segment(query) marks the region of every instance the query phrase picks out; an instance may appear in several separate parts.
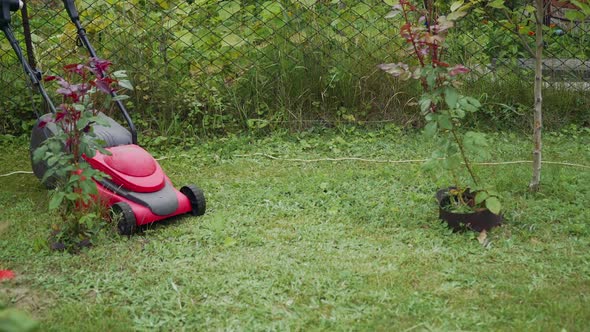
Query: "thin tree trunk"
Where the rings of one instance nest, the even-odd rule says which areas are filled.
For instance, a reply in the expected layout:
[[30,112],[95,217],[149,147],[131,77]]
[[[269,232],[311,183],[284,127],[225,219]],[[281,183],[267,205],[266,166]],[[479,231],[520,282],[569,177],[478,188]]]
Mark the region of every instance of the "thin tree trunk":
[[534,126],[533,139],[534,143],[533,158],[533,176],[529,186],[530,190],[534,192],[539,191],[541,176],[542,152],[542,89],[543,79],[542,75],[543,43],[543,22],[545,10],[544,0],[535,0],[536,8],[536,29],[535,34],[536,38],[535,57],[535,70],[534,93],[535,102],[534,103]]

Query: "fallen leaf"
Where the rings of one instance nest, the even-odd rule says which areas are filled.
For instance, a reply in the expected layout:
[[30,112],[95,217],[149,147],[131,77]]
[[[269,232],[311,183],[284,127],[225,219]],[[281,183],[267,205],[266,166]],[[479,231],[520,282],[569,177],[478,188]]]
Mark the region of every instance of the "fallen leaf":
[[0,281],[5,280],[9,280],[14,278],[15,276],[14,272],[10,270],[0,270]]

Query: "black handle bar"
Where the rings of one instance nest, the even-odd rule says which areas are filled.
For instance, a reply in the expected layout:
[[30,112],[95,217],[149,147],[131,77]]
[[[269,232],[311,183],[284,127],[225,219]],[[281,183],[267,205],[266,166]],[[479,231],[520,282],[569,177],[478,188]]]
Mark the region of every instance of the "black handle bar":
[[77,9],[73,0],[63,0],[66,10],[71,20],[74,21],[79,20],[79,15]]
[[17,40],[16,39],[10,26],[11,17],[9,12],[19,10],[22,6],[24,2],[17,0],[0,0],[0,28],[3,32],[8,40],[23,68],[25,72],[29,77],[32,84],[37,87],[43,98],[46,102],[51,112],[56,114],[56,110],[54,105],[40,82],[40,76],[36,70],[33,70],[25,58]]
[[9,25],[9,24],[11,20],[11,11],[16,11],[23,7],[23,2],[19,0],[0,0],[0,26],[4,27],[5,26]]
[[9,25],[4,25],[0,27],[0,28],[4,33],[22,65],[32,84],[37,87],[44,100],[45,100],[49,108],[52,113],[56,113],[56,109],[50,98],[40,82],[39,76],[37,72],[33,70],[25,58],[19,45]]
[[[88,38],[85,30],[81,25],[79,18],[78,10],[75,5],[74,0],[63,0],[64,5],[67,12],[72,22],[76,27],[78,36],[80,40],[85,47],[88,51],[91,57],[97,58],[97,55]],[[137,144],[137,132],[128,112],[123,104],[120,100],[114,101],[122,114],[129,127],[132,136],[132,140],[133,144]],[[103,77],[107,74],[100,71],[100,69],[98,74]],[[110,93],[112,97],[116,97],[116,93],[113,91]]]

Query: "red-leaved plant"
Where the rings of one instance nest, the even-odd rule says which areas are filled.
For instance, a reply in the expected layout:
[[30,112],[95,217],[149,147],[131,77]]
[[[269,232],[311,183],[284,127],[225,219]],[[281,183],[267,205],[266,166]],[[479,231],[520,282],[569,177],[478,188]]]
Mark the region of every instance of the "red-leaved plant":
[[107,176],[103,173],[92,168],[84,161],[84,157],[93,158],[97,151],[108,154],[101,146],[102,142],[94,134],[94,125],[108,126],[108,122],[99,112],[109,109],[114,99],[125,99],[124,94],[113,98],[111,93],[120,87],[130,88],[130,83],[125,79],[125,72],[121,71],[114,73],[115,79],[105,75],[112,64],[108,61],[92,57],[86,64],[72,64],[64,67],[65,76],[45,76],[45,82],[57,82],[58,86],[56,93],[62,96],[62,102],[57,108],[57,112],[39,123],[40,127],[51,126],[52,135],[32,153],[34,162],[45,162],[48,168],[41,182],[51,180],[56,186],[49,203],[49,210],[59,210],[63,225],[53,225],[52,246],[57,249],[75,249],[81,244],[89,244],[91,239],[102,227],[104,210],[100,202],[96,202],[97,190],[94,180],[99,181]]
[[[488,144],[484,134],[473,131],[463,131],[462,121],[467,114],[476,112],[481,106],[477,99],[460,94],[461,75],[470,72],[463,64],[452,65],[444,61],[445,49],[445,41],[449,29],[453,27],[455,21],[466,15],[471,4],[460,1],[451,3],[449,16],[439,15],[439,8],[433,0],[419,1],[420,5],[408,0],[400,0],[394,4],[393,9],[386,17],[401,19],[400,35],[408,44],[406,55],[414,60],[410,63],[399,62],[379,65],[381,69],[402,80],[414,79],[419,81],[423,91],[419,101],[420,110],[426,121],[424,132],[426,137],[437,139],[436,149],[425,166],[431,170],[444,170],[449,172],[455,181],[449,209],[459,212],[472,211],[484,206],[496,214],[500,213],[501,205],[496,193],[480,186],[480,182],[474,171],[468,154],[484,157],[488,156]],[[461,181],[460,168],[465,168],[468,175],[467,182]],[[467,201],[464,198],[466,192],[476,192],[475,199]]]

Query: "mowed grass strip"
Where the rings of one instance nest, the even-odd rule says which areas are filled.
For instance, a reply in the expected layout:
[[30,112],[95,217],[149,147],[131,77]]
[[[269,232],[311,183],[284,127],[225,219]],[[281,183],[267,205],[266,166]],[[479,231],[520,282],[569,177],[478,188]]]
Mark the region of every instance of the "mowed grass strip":
[[[422,171],[419,164],[400,165],[350,161],[305,163],[270,160],[259,156],[235,157],[263,152],[280,157],[307,159],[350,156],[383,159],[419,159],[428,157],[430,146],[420,135],[391,128],[372,131],[350,130],[292,135],[278,134],[269,137],[239,136],[201,142],[186,150],[172,149],[155,151],[168,175],[177,186],[192,182],[204,188],[208,201],[208,213],[202,217],[184,217],[150,227],[132,238],[120,237],[110,226],[89,250],[77,255],[49,252],[45,244],[51,224],[59,220],[47,211],[47,193],[32,175],[18,175],[0,178],[1,220],[8,228],[0,237],[0,267],[16,270],[16,280],[0,284],[0,300],[32,313],[44,329],[58,331],[195,330],[554,330],[582,331],[590,324],[590,211],[590,172],[586,169],[547,165],[543,169],[543,190],[534,196],[526,191],[531,172],[530,165],[478,166],[479,176],[502,193],[507,224],[490,232],[483,246],[472,232],[454,234],[437,221],[437,209],[433,197],[436,189],[449,184],[448,176],[437,177]],[[546,135],[545,160],[590,164],[590,135],[583,133]],[[505,133],[491,134],[493,161],[529,159],[531,147],[528,137]],[[29,168],[26,143],[18,140],[1,148],[0,173]]]

